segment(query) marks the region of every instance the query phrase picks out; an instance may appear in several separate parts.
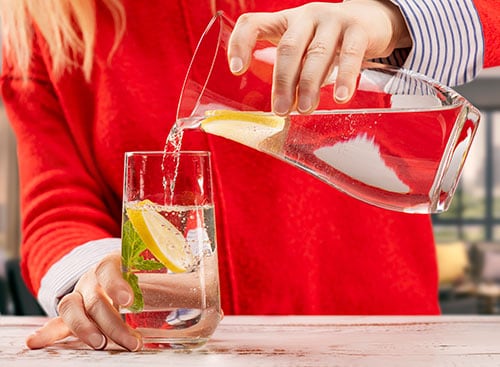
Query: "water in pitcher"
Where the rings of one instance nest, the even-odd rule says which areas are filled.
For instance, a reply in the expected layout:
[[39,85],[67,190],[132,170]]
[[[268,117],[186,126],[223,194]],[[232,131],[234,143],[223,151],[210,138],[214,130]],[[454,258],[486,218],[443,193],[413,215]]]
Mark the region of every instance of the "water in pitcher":
[[[178,122],[174,130],[178,132],[183,129],[200,128],[208,134],[218,135],[271,155],[308,172],[321,180],[358,199],[384,208],[412,213],[440,212],[437,204],[454,189],[451,185],[455,183],[457,167],[462,163],[464,150],[469,144],[476,127],[472,122],[461,125],[448,123],[456,121],[462,106],[453,106],[448,108],[408,111],[376,109],[353,113],[348,111],[335,113],[318,111],[310,115],[292,114],[285,118],[269,114],[223,110],[207,112],[205,117],[196,122],[187,120]],[[443,162],[443,156],[449,155],[449,149],[458,154],[451,154],[451,161]],[[455,141],[451,146],[448,141]]]

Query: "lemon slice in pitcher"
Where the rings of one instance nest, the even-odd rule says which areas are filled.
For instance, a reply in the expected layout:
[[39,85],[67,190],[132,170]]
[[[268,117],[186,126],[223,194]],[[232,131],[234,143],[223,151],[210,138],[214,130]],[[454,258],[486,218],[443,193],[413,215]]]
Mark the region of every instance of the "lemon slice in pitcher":
[[208,133],[226,138],[258,150],[261,143],[270,137],[282,131],[285,126],[285,118],[275,115],[258,112],[246,112],[226,110],[214,110],[206,112],[206,117],[201,123],[201,129]]
[[193,265],[195,260],[190,248],[185,238],[181,232],[155,209],[155,204],[148,200],[145,200],[131,207],[126,208],[127,215],[137,233],[151,253],[164,265],[170,270],[176,273],[187,272]]

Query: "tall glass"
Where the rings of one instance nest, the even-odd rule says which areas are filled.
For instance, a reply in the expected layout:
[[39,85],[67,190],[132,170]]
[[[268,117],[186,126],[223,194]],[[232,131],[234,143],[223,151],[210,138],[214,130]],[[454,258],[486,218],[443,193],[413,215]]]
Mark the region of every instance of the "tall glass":
[[435,213],[447,210],[459,181],[463,166],[480,121],[480,114],[467,100],[453,90],[423,75],[408,70],[375,63],[364,63],[355,94],[348,104],[337,104],[333,98],[337,71],[335,66],[321,87],[318,109],[312,115],[302,115],[294,111],[286,118],[272,114],[271,91],[276,48],[273,44],[260,41],[256,44],[248,71],[240,76],[233,75],[228,68],[227,47],[234,23],[222,13],[218,13],[209,24],[199,43],[187,74],[179,102],[175,130],[202,129],[207,133],[220,136],[268,154],[307,172],[339,190],[367,203],[391,210],[413,213]]
[[194,348],[203,345],[214,332],[221,318],[214,211],[210,158],[209,152],[199,151],[183,151],[175,153],[153,152],[130,152],[125,155],[122,234],[122,263],[123,275],[134,291],[134,305],[122,311],[127,324],[142,333],[145,347],[174,348]]

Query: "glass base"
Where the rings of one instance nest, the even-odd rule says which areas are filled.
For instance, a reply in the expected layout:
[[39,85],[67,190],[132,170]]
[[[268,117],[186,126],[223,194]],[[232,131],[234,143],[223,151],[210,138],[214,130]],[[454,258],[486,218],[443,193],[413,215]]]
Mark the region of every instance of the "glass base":
[[186,308],[162,311],[153,311],[134,313],[125,313],[124,318],[127,324],[142,335],[144,349],[174,349],[178,350],[187,349],[194,349],[202,347],[209,339],[215,330],[221,318],[221,313],[219,309],[211,307],[203,310]]
[[143,337],[143,350],[152,349],[166,349],[185,350],[196,349],[202,347],[210,339],[206,338],[151,338]]

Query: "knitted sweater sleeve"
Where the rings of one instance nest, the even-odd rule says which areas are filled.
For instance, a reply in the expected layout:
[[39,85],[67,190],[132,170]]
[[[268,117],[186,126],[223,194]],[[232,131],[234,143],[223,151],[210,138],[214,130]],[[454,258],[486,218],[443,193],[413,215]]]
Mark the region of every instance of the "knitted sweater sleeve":
[[[111,213],[109,197],[104,193],[109,192],[97,178],[96,172],[88,153],[84,151],[89,144],[82,139],[85,135],[71,127],[67,119],[68,112],[61,104],[46,67],[46,57],[36,48],[33,55],[33,62],[27,84],[22,80],[4,54],[1,82],[2,95],[8,117],[15,132],[18,143],[18,151],[23,239],[21,248],[22,272],[28,287],[34,294],[38,293],[42,279],[52,266],[78,246],[103,238],[119,237],[119,218]],[[87,121],[89,127],[93,121]]]
[[484,55],[484,67],[500,66],[500,8],[497,0],[475,0],[475,6],[479,15],[481,20],[485,46]]

